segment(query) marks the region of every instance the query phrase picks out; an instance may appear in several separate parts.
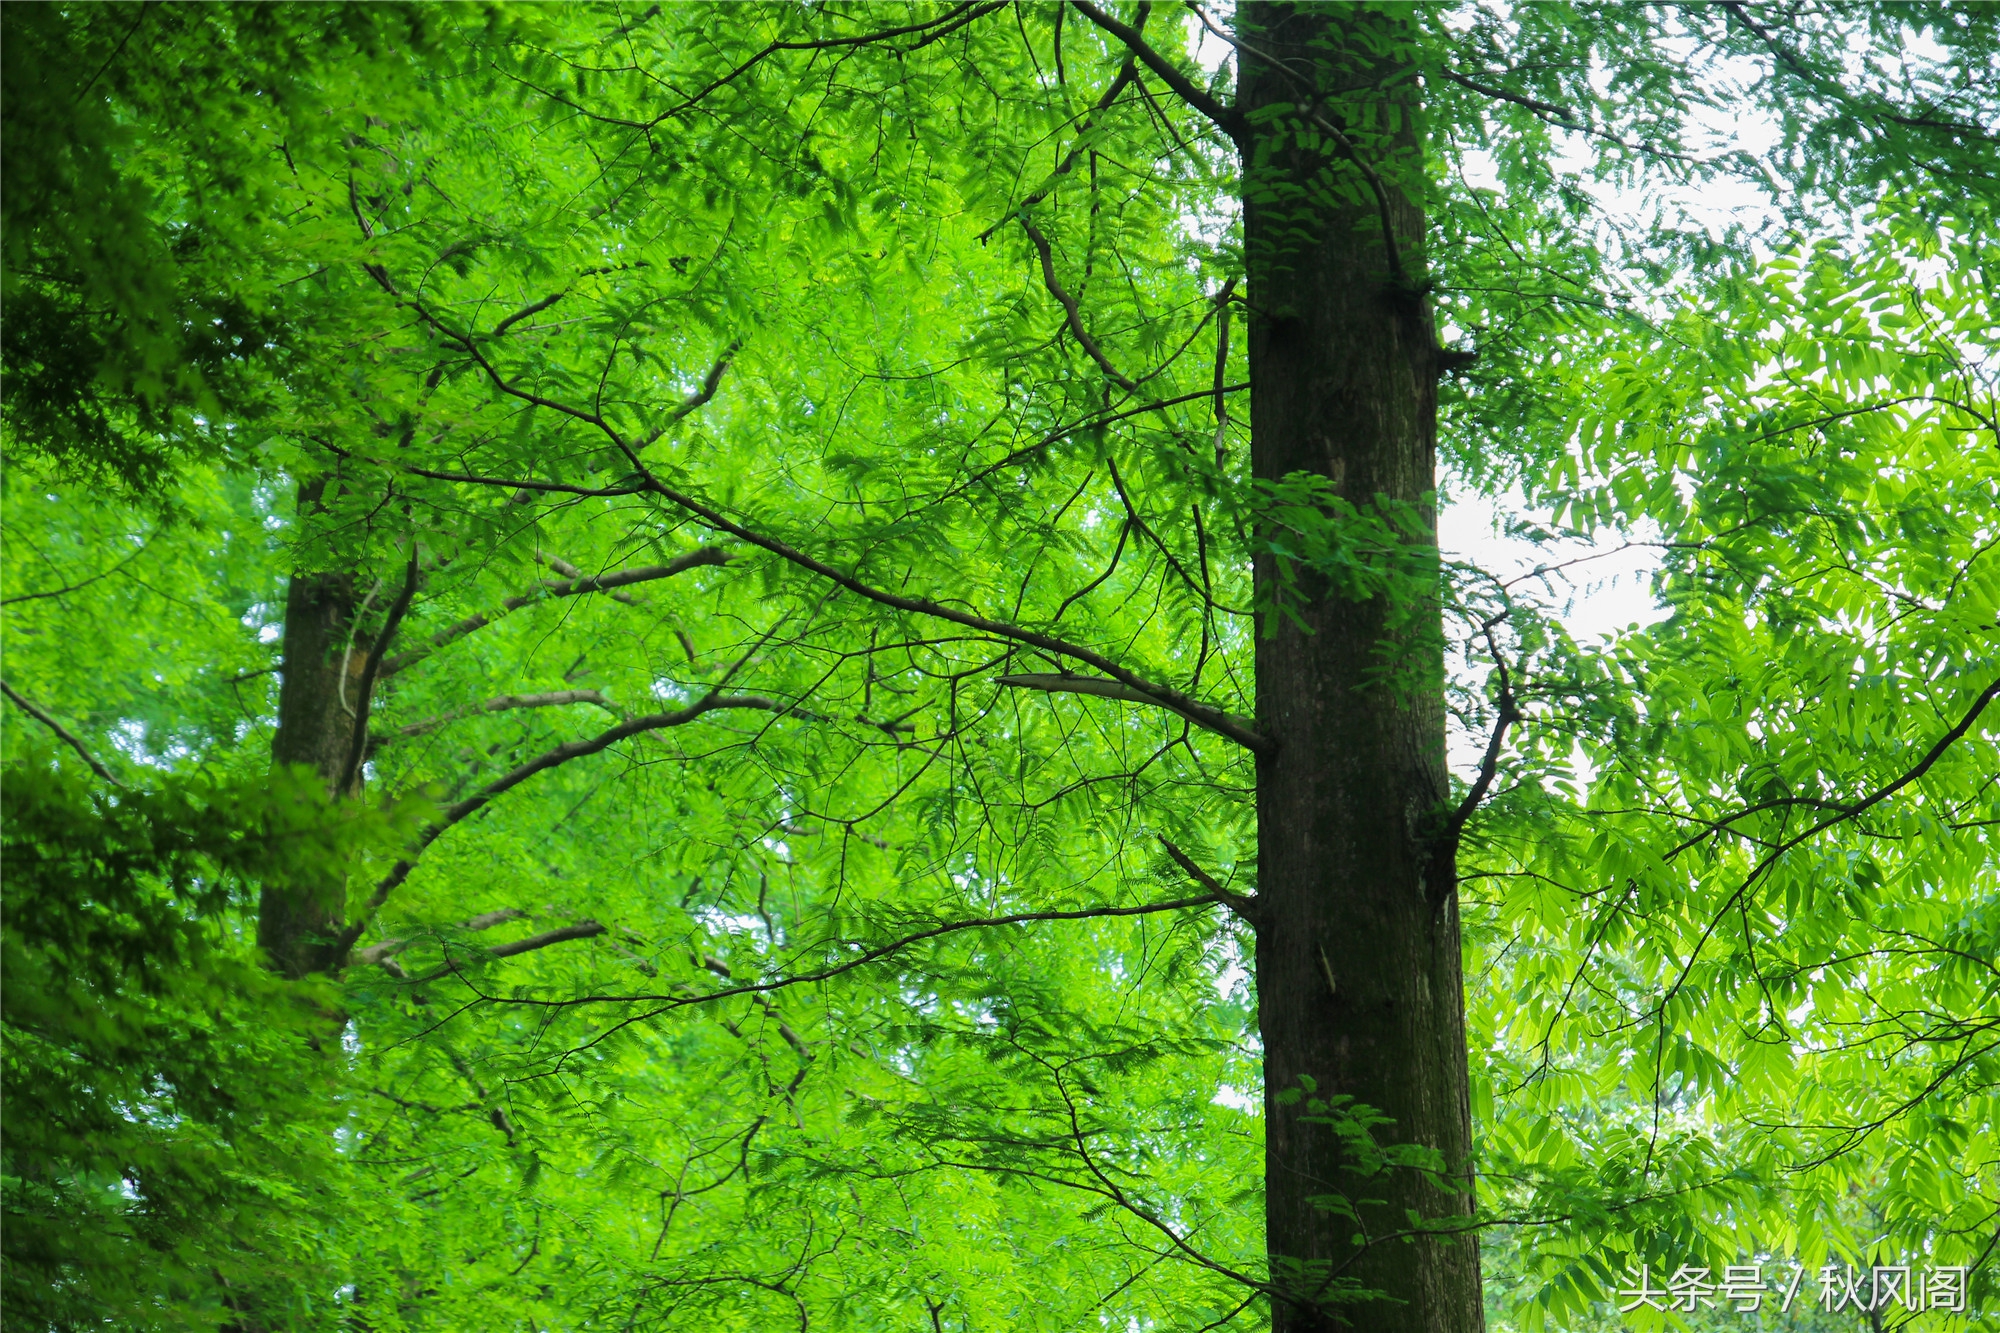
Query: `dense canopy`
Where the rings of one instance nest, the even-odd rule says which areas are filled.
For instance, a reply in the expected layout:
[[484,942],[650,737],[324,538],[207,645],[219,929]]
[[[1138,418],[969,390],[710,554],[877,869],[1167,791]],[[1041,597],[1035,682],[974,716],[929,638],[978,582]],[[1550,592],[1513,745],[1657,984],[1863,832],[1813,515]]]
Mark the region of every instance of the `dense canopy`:
[[[4,1168],[4,1307],[23,1329],[1477,1329],[1758,1326],[1795,1327],[1977,1327],[2000,1303],[2000,9],[1978,4],[959,4],[7,5],[4,21]],[[1755,1266],[1764,1314],[1732,1311],[1723,1274]]]

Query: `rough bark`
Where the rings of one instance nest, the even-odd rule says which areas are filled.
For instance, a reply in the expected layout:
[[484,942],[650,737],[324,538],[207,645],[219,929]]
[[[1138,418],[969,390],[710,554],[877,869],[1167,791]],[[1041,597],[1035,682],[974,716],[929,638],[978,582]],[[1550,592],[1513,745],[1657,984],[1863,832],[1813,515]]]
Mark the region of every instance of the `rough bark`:
[[[1256,977],[1266,1074],[1268,1244],[1275,1278],[1298,1297],[1273,1303],[1278,1333],[1337,1328],[1462,1333],[1483,1328],[1476,1242],[1428,1234],[1406,1242],[1409,1211],[1440,1220],[1469,1212],[1469,1098],[1456,889],[1439,832],[1449,790],[1444,757],[1441,636],[1435,608],[1393,617],[1391,596],[1357,599],[1307,575],[1291,591],[1297,618],[1265,612],[1255,657],[1260,729],[1280,744],[1259,762],[1259,920]],[[1260,480],[1313,472],[1363,510],[1382,496],[1425,513],[1434,484],[1436,349],[1422,288],[1422,155],[1405,17],[1353,7],[1246,3],[1237,11],[1241,40],[1265,56],[1243,55],[1238,108],[1244,113],[1253,469]],[[1315,1122],[1305,1079],[1321,1099],[1343,1094],[1392,1118],[1377,1139],[1432,1148],[1458,1173],[1445,1184],[1408,1168],[1365,1177],[1331,1125]],[[1265,598],[1277,587],[1278,567],[1264,555],[1255,572]],[[1350,1281],[1384,1298],[1341,1301]],[[1279,102],[1300,108],[1271,120],[1256,113]],[[1283,129],[1306,122],[1318,129],[1318,143]],[[1357,1220],[1328,1202],[1344,1198]]]
[[[358,631],[357,620],[367,598],[350,572],[295,572],[289,583],[283,632],[278,726],[272,743],[275,766],[306,765],[331,789],[340,782],[353,740],[362,674],[373,641]],[[280,972],[294,978],[329,969],[336,961],[345,908],[346,876],[344,864],[329,863],[281,880],[267,881],[260,892],[257,940]],[[301,486],[298,505],[302,515],[316,507],[321,493],[317,482]],[[358,794],[359,774],[335,796],[348,797]]]

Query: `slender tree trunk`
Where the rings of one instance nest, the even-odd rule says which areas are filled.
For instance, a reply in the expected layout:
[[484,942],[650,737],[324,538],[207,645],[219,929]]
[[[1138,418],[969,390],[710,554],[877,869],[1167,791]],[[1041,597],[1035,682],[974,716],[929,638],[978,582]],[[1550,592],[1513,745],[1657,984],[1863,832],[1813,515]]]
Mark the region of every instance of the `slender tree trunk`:
[[[1444,753],[1441,628],[1436,607],[1392,617],[1392,597],[1348,597],[1308,575],[1290,593],[1297,618],[1266,613],[1257,643],[1259,725],[1281,743],[1259,766],[1259,922],[1256,976],[1266,1075],[1268,1245],[1275,1278],[1318,1304],[1274,1303],[1277,1333],[1347,1327],[1414,1333],[1463,1333],[1484,1328],[1476,1242],[1428,1235],[1406,1243],[1408,1211],[1443,1219],[1469,1211],[1469,1100],[1457,903],[1449,850],[1438,847],[1449,790]],[[1253,469],[1260,480],[1315,473],[1355,506],[1428,506],[1434,485],[1436,344],[1422,289],[1422,156],[1408,17],[1350,6],[1243,3],[1237,14],[1242,40],[1269,59],[1244,56],[1237,103],[1247,116],[1245,235],[1250,277]],[[1447,1188],[1408,1168],[1366,1178],[1332,1126],[1314,1121],[1311,1099],[1344,1095],[1391,1118],[1378,1139],[1433,1148],[1458,1174]],[[1352,155],[1333,132],[1299,136],[1300,114],[1259,121],[1258,108],[1289,102],[1348,134]],[[1280,571],[1262,556],[1255,574],[1267,599]],[[1350,1282],[1388,1299],[1338,1301]],[[1434,555],[1434,515],[1421,508],[1427,541]]]
[[[363,669],[372,643],[356,627],[365,597],[351,572],[294,573],[289,583],[283,632],[279,722],[273,741],[273,764],[307,766],[332,790],[339,783],[348,764]],[[258,940],[280,973],[296,978],[334,966],[333,943],[344,925],[346,866],[332,863],[302,871],[292,879],[265,882],[259,901]],[[301,518],[317,507],[323,482],[303,483],[297,504]],[[359,787],[359,773],[344,789],[332,791],[339,798],[356,795]]]

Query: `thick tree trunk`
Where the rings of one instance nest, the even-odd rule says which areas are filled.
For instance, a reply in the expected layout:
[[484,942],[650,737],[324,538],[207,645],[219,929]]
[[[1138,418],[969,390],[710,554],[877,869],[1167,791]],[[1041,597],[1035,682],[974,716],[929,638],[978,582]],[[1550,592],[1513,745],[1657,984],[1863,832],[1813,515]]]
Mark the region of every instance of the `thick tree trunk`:
[[[1392,617],[1392,596],[1355,599],[1306,574],[1290,594],[1298,618],[1265,612],[1255,658],[1260,727],[1280,744],[1259,766],[1259,922],[1256,976],[1266,1075],[1268,1244],[1275,1278],[1305,1299],[1273,1306],[1279,1333],[1347,1327],[1414,1333],[1464,1333],[1484,1327],[1476,1242],[1429,1235],[1406,1242],[1409,1211],[1440,1220],[1469,1211],[1469,1103],[1458,917],[1450,854],[1439,846],[1449,788],[1444,757],[1441,633],[1434,602]],[[1407,18],[1351,6],[1244,3],[1237,13],[1243,41],[1286,68],[1245,55],[1238,104],[1247,117],[1245,234],[1250,276],[1253,467],[1260,480],[1315,473],[1355,506],[1428,506],[1434,485],[1436,348],[1421,286],[1423,167]],[[1407,1167],[1370,1177],[1311,1102],[1344,1095],[1391,1118],[1378,1140],[1433,1148],[1456,1174],[1447,1187]],[[1293,131],[1311,115],[1348,134],[1351,155],[1330,130],[1305,139]],[[1255,572],[1266,599],[1277,586],[1278,569],[1267,555]],[[1257,110],[1278,102],[1302,110],[1259,123]],[[1387,1299],[1341,1301],[1354,1283]]]
[[[273,740],[273,764],[308,766],[330,789],[336,788],[348,766],[364,668],[373,642],[356,629],[363,598],[351,573],[299,573],[290,579],[283,633],[279,724]],[[309,868],[284,881],[266,881],[259,898],[258,941],[280,973],[296,978],[333,967],[345,907],[346,873],[342,863]],[[302,517],[317,506],[320,490],[317,482],[301,486],[298,507]],[[359,773],[333,795],[347,797],[358,793]]]

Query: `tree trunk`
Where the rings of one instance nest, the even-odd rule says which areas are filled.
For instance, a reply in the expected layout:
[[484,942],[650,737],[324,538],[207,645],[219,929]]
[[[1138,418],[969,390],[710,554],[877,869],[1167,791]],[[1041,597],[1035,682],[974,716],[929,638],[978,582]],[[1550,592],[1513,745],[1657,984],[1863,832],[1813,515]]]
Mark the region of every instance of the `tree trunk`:
[[[1343,1328],[1462,1333],[1483,1328],[1477,1246],[1471,1236],[1406,1239],[1409,1211],[1437,1220],[1470,1212],[1468,1077],[1456,888],[1442,833],[1449,794],[1443,729],[1441,623],[1435,601],[1353,596],[1306,572],[1286,597],[1298,619],[1269,611],[1281,571],[1268,554],[1256,566],[1263,615],[1255,663],[1260,727],[1280,743],[1259,765],[1259,921],[1256,978],[1266,1075],[1268,1248],[1275,1278],[1300,1298],[1273,1303],[1278,1333]],[[1267,482],[1311,472],[1363,511],[1383,496],[1422,515],[1419,556],[1433,555],[1437,347],[1422,293],[1423,163],[1408,17],[1351,6],[1244,3],[1237,13],[1244,54],[1237,103],[1246,117],[1245,234],[1253,314],[1249,344],[1254,476]],[[1371,1176],[1313,1101],[1340,1095],[1390,1117],[1377,1140],[1433,1148],[1454,1175],[1446,1185],[1406,1167]],[[1279,102],[1300,110],[1259,122],[1257,110]],[[1384,1298],[1342,1300],[1356,1285]]]
[[[361,606],[355,577],[348,572],[294,573],[289,583],[283,632],[279,722],[273,741],[273,764],[309,766],[338,798],[359,794],[359,773],[337,790],[349,761],[363,672],[372,641],[356,629]],[[346,867],[338,862],[303,870],[293,879],[265,882],[259,900],[258,941],[278,971],[295,979],[335,965],[335,943],[344,923]],[[321,482],[307,482],[300,487],[298,510],[301,520],[318,506]]]

